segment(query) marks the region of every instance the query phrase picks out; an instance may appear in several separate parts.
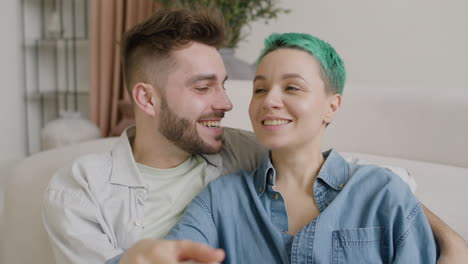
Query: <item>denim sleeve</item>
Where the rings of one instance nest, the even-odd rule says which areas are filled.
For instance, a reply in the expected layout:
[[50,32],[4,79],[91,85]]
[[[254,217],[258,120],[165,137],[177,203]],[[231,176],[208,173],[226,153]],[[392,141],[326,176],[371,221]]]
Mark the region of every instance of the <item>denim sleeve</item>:
[[214,221],[210,203],[203,199],[204,198],[209,196],[205,195],[208,191],[206,190],[194,198],[186,210],[181,220],[170,232],[166,239],[175,240],[179,240],[186,239],[210,245],[212,247],[219,247],[218,233]]
[[419,202],[417,205],[410,213],[407,217],[407,228],[397,239],[395,246],[395,250],[394,263],[436,263],[437,259],[437,253],[438,251],[434,236],[427,219]]

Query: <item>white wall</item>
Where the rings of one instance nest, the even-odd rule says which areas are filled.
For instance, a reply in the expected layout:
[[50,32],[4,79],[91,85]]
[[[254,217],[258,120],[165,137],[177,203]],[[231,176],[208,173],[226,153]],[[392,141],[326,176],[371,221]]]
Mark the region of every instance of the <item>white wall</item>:
[[[327,0],[318,1],[304,0],[280,0],[282,6],[291,9],[291,13],[284,15],[266,25],[261,22],[254,23],[251,28],[251,33],[246,41],[241,43],[236,53],[238,57],[251,63],[255,61],[262,47],[264,38],[274,32],[303,32],[315,35],[331,43],[341,55],[347,67],[348,77],[343,99],[343,108],[334,125],[329,128],[329,133],[342,122],[340,118],[346,116],[356,123],[356,131],[347,131],[345,136],[342,131],[334,132],[343,135],[343,142],[328,142],[327,146],[333,146],[345,151],[358,151],[382,155],[394,155],[404,158],[439,162],[459,166],[466,165],[468,150],[466,125],[468,121],[466,109],[468,105],[468,17],[465,12],[468,8],[468,0],[449,0],[445,1],[433,0],[357,0],[349,1]],[[371,120],[363,120],[361,116],[350,116],[342,112],[357,94],[361,95],[357,108],[372,105],[383,112],[394,109],[394,119],[384,116],[378,116],[378,121],[384,121],[394,129],[386,130],[382,127],[376,127],[368,138],[369,142],[379,142],[378,147],[355,146],[350,138],[365,134],[360,131],[359,122],[375,122]],[[405,140],[396,142],[395,128],[399,129],[398,133],[405,135]],[[380,103],[389,98],[399,98],[386,104]],[[418,152],[423,154],[413,156],[409,152]]]
[[24,139],[25,137],[23,128],[24,124],[21,76],[21,61],[20,52],[21,34],[19,5],[21,1],[15,0],[2,0],[0,3],[0,32],[2,32],[2,40],[0,48],[0,74],[2,83],[0,87],[0,161],[20,158],[25,155]]
[[468,89],[466,78],[468,74],[468,17],[465,13],[468,9],[468,0],[449,0],[445,1],[435,0],[357,0],[349,1],[327,0],[316,1],[306,0],[280,0],[282,6],[291,9],[291,13],[282,16],[268,25],[258,22],[253,24],[247,41],[241,43],[236,53],[237,56],[249,62],[253,62],[261,49],[264,38],[273,32],[284,32],[295,31],[313,34],[331,43],[343,57],[348,71],[348,83],[355,84],[398,86],[427,88],[447,92],[451,89]]

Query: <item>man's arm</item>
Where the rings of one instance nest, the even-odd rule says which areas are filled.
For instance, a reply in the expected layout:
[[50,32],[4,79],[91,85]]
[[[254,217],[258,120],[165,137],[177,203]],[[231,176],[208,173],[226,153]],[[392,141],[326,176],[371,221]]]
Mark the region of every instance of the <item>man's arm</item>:
[[435,236],[439,246],[440,250],[440,256],[438,260],[438,264],[464,263],[468,263],[468,247],[466,243],[458,234],[427,208],[423,205],[424,212],[430,224],[432,230]]

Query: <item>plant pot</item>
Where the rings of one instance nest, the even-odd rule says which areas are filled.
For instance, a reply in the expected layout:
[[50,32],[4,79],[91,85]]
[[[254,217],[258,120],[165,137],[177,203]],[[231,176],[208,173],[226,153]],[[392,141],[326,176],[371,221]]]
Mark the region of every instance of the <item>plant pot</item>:
[[234,49],[228,48],[223,48],[219,50],[224,62],[228,76],[230,80],[253,80],[255,70],[254,66],[234,56]]

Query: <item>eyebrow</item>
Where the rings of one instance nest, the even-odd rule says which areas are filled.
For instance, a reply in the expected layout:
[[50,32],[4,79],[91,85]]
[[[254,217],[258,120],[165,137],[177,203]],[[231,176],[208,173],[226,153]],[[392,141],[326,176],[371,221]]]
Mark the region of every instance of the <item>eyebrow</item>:
[[[286,80],[284,79],[295,78],[300,79],[305,82],[306,82],[304,78],[301,75],[293,73],[288,73],[281,76],[281,79]],[[262,75],[256,75],[253,81],[254,82],[258,80],[266,80],[266,78]]]
[[284,74],[282,77],[283,81],[285,79],[293,78],[300,79],[305,82],[305,80],[301,75],[293,73],[288,73],[290,74]]
[[253,81],[254,82],[258,80],[266,80],[266,78],[264,76],[260,75],[256,75]]
[[[192,85],[195,83],[199,81],[204,81],[206,80],[211,81],[215,81],[217,80],[217,76],[214,74],[199,74],[192,77],[185,83],[187,87],[188,86]],[[223,84],[228,78],[228,76],[226,76],[223,81]]]

